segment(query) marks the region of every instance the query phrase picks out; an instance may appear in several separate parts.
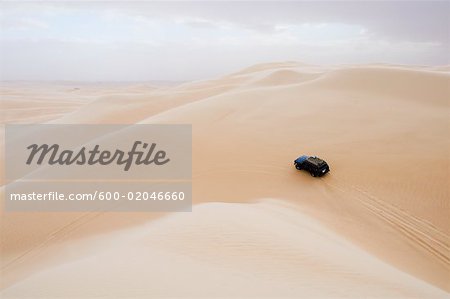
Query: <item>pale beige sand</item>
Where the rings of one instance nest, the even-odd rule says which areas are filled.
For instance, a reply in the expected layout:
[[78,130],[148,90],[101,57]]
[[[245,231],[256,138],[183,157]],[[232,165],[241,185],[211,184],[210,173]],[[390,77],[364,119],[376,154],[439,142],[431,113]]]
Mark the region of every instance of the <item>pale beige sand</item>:
[[18,283],[2,292],[5,298],[20,297],[47,298],[51,297],[70,298],[102,298],[110,296],[128,298],[189,297],[193,298],[230,297],[248,298],[253,297],[325,298],[447,298],[446,293],[419,280],[377,259],[335,234],[304,214],[294,205],[272,200],[251,204],[209,203],[195,206],[193,213],[178,213],[131,230],[119,231],[111,236],[99,236],[93,240],[73,244],[68,248],[61,248],[57,251],[61,256],[70,251],[88,252],[71,262],[52,267]]
[[[378,65],[324,68],[290,62],[259,65],[219,79],[160,88],[141,85],[125,85],[111,92],[103,86],[86,93],[86,103],[73,103],[73,94],[61,93],[51,106],[55,110],[41,109],[25,112],[33,115],[29,122],[45,120],[57,123],[193,123],[194,202],[247,202],[260,198],[280,198],[302,208],[302,212],[273,203],[252,205],[203,205],[190,216],[177,215],[136,229],[145,236],[147,227],[157,227],[163,235],[156,239],[159,250],[147,244],[131,242],[128,247],[105,254],[93,249],[84,258],[76,254],[54,259],[54,243],[70,244],[74,239],[144,223],[161,215],[137,213],[99,214],[2,213],[2,284],[6,294],[25,294],[34,290],[43,295],[66,290],[76,298],[79,288],[66,282],[59,290],[50,284],[38,287],[38,283],[65,272],[75,276],[92,272],[88,262],[91,255],[100,257],[100,266],[92,275],[110,275],[125,264],[131,267],[123,273],[138,277],[121,285],[122,291],[133,290],[135,295],[160,294],[174,290],[168,283],[169,275],[175,273],[177,281],[186,295],[208,295],[215,289],[214,295],[260,295],[297,297],[301,295],[333,297],[407,297],[432,298],[444,295],[438,288],[450,291],[449,230],[450,203],[448,191],[450,142],[449,137],[449,73],[442,69]],[[317,180],[294,169],[291,161],[301,154],[317,154],[330,162],[332,170],[329,176]],[[272,235],[291,224],[293,218],[297,221],[280,240],[269,239],[248,247],[237,230],[251,240],[267,230]],[[311,216],[327,228],[322,239],[315,234],[295,235],[295,230],[304,230]],[[89,286],[93,294],[102,295],[106,284],[114,286],[116,280],[112,278]],[[221,237],[206,228],[220,225],[215,219],[228,218],[222,227],[226,233]],[[205,289],[201,290],[198,282],[182,284],[181,276],[198,276]],[[244,252],[230,248],[217,250],[216,238],[237,248],[246,247]],[[20,89],[9,86],[8,92],[1,99],[20,96]],[[8,122],[23,121],[22,113],[9,113]],[[191,227],[192,241],[181,238],[184,226]],[[36,86],[36,97],[44,98],[55,86],[43,91]],[[289,250],[288,262],[276,253],[279,248]],[[157,282],[143,285],[140,277],[143,273]],[[335,248],[334,238],[346,238],[344,247]],[[279,209],[293,213],[288,217],[274,217]],[[112,235],[112,244],[123,243],[119,237]],[[5,110],[18,108],[12,99]],[[310,243],[316,249],[305,259]],[[180,254],[186,246],[191,257]],[[263,226],[253,236],[253,226]],[[120,250],[136,250],[129,256]],[[194,230],[191,225],[196,221],[202,222]],[[149,232],[148,238],[153,239],[156,232]],[[30,110],[37,107],[29,100]],[[181,297],[184,293],[166,293]],[[323,282],[316,276],[323,272]],[[121,259],[111,257],[120,253]]]

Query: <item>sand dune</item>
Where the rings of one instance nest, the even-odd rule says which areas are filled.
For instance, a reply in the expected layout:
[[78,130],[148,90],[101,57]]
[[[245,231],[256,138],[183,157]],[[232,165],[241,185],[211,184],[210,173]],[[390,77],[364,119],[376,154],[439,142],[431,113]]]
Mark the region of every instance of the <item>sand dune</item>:
[[[197,295],[210,296],[215,289],[226,296],[249,296],[296,297],[300,294],[322,297],[376,297],[441,298],[450,290],[449,212],[450,208],[448,188],[450,147],[448,109],[450,74],[444,69],[380,65],[336,67],[327,68],[287,62],[259,65],[213,80],[150,88],[145,85],[122,86],[111,90],[104,86],[90,86],[75,104],[73,95],[59,86],[27,87],[43,100],[59,91],[50,104],[29,99],[30,107],[14,100],[23,96],[19,87],[10,87],[2,96],[9,104],[4,106],[8,122],[45,120],[55,123],[191,123],[193,127],[193,172],[194,202],[200,206],[190,215],[173,215],[154,221],[163,215],[131,213],[104,213],[100,214],[2,213],[2,248],[3,286],[5,295],[48,294],[59,295],[67,289],[74,298],[90,292],[101,297],[107,285],[115,292],[121,292],[110,285],[113,275],[136,275],[136,281],[126,279],[122,289],[136,290],[135,296],[170,294],[174,296]],[[331,174],[318,180],[295,170],[291,161],[301,154],[316,154],[330,161]],[[104,252],[83,238],[108,231],[108,244],[124,244],[120,228],[133,227],[138,236],[126,246]],[[73,279],[89,272],[100,283],[81,290],[74,284],[62,281],[59,289],[41,283],[59,277],[64,273]],[[53,258],[52,246],[67,246],[80,238],[79,248],[90,248],[85,256],[72,255],[63,260]],[[261,198],[278,198],[282,201],[247,205],[233,203],[250,202]],[[139,276],[144,273],[156,283],[143,289]],[[198,281],[182,279],[187,276],[210,283],[211,287],[200,290]],[[169,286],[172,273],[180,287],[178,293]],[[98,258],[100,267],[94,271],[89,261]],[[115,273],[121,266],[128,270],[121,273]],[[18,106],[26,111],[17,113]],[[123,259],[112,259],[119,254]],[[216,244],[225,244],[223,250]]]
[[85,246],[91,251],[71,262],[52,267],[18,283],[4,291],[4,297],[29,297],[38,298],[61,297],[67,298],[106,297],[113,293],[115,297],[215,297],[219,295],[223,297],[283,297],[332,298],[358,298],[365,297],[396,298],[447,298],[446,293],[394,268],[361,250],[322,226],[316,221],[305,215],[294,205],[272,200],[267,200],[256,203],[248,204],[213,203],[197,205],[192,213],[179,213],[134,229],[119,232],[112,236],[101,236],[93,240],[57,250],[61,253],[69,251],[86,251]]

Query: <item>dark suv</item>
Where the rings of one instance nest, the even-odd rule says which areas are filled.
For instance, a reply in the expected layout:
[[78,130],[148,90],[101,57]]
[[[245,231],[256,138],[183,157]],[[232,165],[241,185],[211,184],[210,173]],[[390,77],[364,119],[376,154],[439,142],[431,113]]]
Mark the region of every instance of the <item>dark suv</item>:
[[326,173],[330,171],[330,169],[327,163],[323,160],[317,157],[313,156],[312,157],[303,155],[305,156],[298,157],[294,162],[294,164],[297,170],[301,170],[303,169],[309,172],[310,172],[311,176],[316,177],[325,175]]

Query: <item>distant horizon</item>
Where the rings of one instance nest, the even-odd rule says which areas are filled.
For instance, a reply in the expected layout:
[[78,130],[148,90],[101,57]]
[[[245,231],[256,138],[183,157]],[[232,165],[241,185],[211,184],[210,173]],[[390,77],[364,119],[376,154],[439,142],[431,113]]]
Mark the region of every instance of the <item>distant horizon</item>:
[[0,81],[63,81],[102,82],[195,81],[228,74],[252,65],[277,61],[298,61],[315,65],[349,65],[376,64],[434,66],[450,65],[450,36],[449,32],[450,2],[443,1],[419,2],[379,2],[375,1],[353,2],[273,2],[267,1],[229,2],[29,2],[0,2]]
[[[270,62],[266,62],[245,66],[242,68],[230,72],[207,78],[202,78],[191,80],[172,80],[166,79],[144,80],[125,80],[127,79],[119,80],[65,80],[61,79],[41,80],[8,80],[0,79],[0,83],[43,83],[80,84],[105,84],[112,83],[116,84],[149,83],[162,84],[166,83],[170,85],[188,83],[199,81],[205,81],[213,79],[219,79],[225,76],[227,76],[255,66],[276,63],[284,63],[289,62],[303,64],[301,61],[274,61]],[[434,65],[424,65],[416,64],[418,65],[406,64],[396,64],[375,62],[373,63],[339,64],[305,64],[305,66],[320,67],[374,67],[378,66],[393,67],[416,68],[439,68],[450,67],[450,64]]]

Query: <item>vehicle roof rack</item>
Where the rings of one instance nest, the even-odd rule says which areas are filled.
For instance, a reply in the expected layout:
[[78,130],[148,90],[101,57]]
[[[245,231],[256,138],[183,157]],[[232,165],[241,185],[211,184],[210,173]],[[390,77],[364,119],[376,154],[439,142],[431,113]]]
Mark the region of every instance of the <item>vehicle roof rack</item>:
[[315,156],[314,157],[310,157],[306,160],[309,160],[307,161],[317,166],[321,166],[321,165],[325,164],[325,161]]

